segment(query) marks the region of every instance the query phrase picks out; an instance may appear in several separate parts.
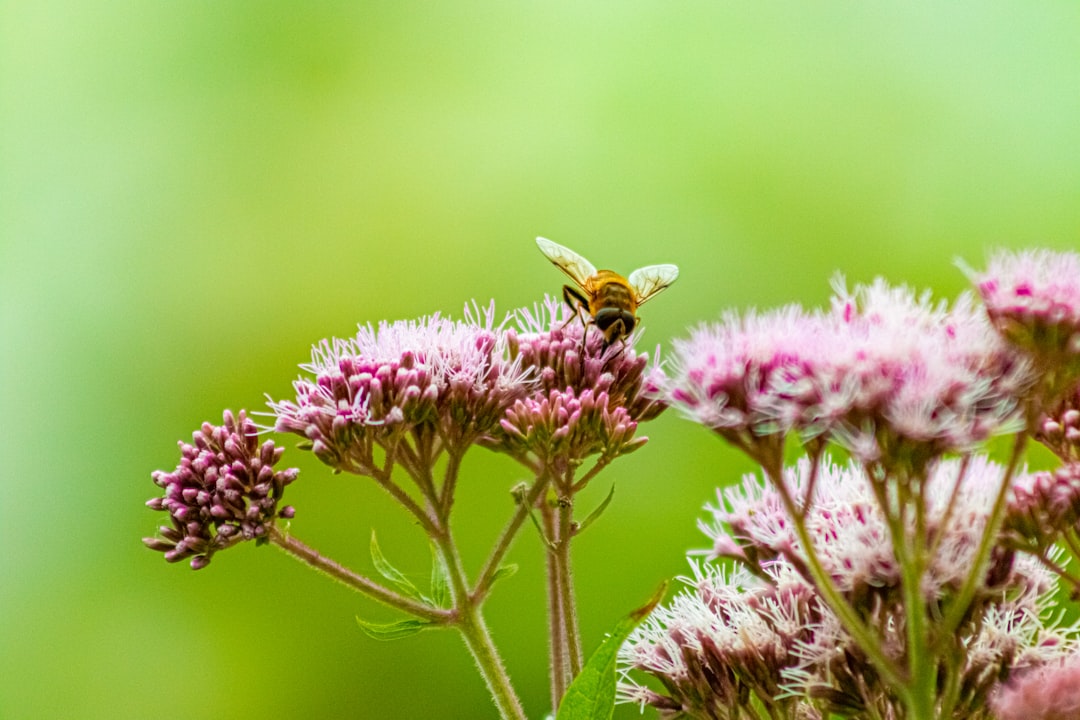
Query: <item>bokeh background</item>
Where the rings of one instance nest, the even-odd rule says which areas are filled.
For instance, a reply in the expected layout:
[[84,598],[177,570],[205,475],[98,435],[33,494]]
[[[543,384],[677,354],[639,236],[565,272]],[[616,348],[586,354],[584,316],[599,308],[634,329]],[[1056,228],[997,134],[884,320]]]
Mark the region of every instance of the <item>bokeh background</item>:
[[[198,573],[167,563],[139,543],[160,520],[142,503],[156,493],[149,472],[177,463],[176,441],[225,408],[264,409],[264,393],[284,397],[312,342],[368,322],[460,310],[473,298],[508,310],[557,292],[563,280],[532,244],[541,233],[623,273],[654,261],[678,263],[684,272],[677,285],[646,308],[644,346],[662,345],[726,308],[824,302],[834,271],[860,282],[879,274],[951,297],[967,284],[953,259],[979,264],[991,247],[1074,247],[1080,237],[1080,5],[1072,1],[949,3],[529,2],[517,3],[133,1],[82,3],[41,1],[0,5],[0,718],[486,718],[495,715],[461,641],[449,631],[380,644],[359,633],[354,616],[389,621],[393,613],[318,576],[273,548],[238,547]],[[745,460],[671,412],[647,427],[650,445],[601,474],[591,499],[618,485],[613,505],[575,548],[585,646],[589,647],[665,578],[685,572],[684,551],[705,545],[694,524],[716,487],[749,470]],[[385,552],[408,574],[428,576],[428,550],[419,534],[372,485],[327,473],[297,450],[285,456],[304,471],[285,497],[298,508],[294,534],[361,570],[372,570],[365,546],[374,527]],[[487,609],[490,624],[531,716],[543,717],[547,697],[541,553],[535,534],[523,533],[511,556],[523,569],[496,589]],[[457,514],[459,533],[473,569],[509,512],[508,490],[521,476],[506,460],[477,451],[467,461]]]

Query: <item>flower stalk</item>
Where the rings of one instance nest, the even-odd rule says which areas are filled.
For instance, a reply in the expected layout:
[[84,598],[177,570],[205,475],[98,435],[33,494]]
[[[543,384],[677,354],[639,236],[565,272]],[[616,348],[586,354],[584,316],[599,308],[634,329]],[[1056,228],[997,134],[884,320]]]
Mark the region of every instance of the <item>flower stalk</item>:
[[[571,566],[571,541],[579,529],[573,518],[573,496],[615,458],[639,448],[645,439],[635,437],[637,422],[657,416],[663,405],[645,397],[647,358],[631,350],[632,337],[611,347],[584,323],[571,323],[566,307],[552,300],[530,312],[521,311],[517,329],[494,323],[494,308],[467,307],[463,323],[433,316],[413,322],[361,327],[355,338],[325,340],[315,346],[290,399],[269,401],[276,431],[301,436],[302,446],[335,471],[369,479],[384,490],[418,526],[432,546],[433,563],[431,591],[421,591],[386,559],[372,535],[371,556],[382,582],[356,572],[300,541],[278,521],[291,519],[296,511],[279,503],[285,487],[297,478],[296,469],[274,470],[283,452],[270,441],[258,445],[259,430],[243,411],[238,418],[226,412],[224,426],[203,425],[189,444],[181,444],[182,460],[175,472],[153,474],[166,496],[148,502],[152,509],[169,512],[172,524],[145,542],[172,561],[190,558],[194,569],[205,567],[213,554],[244,540],[272,544],[312,568],[362,594],[411,617],[385,626],[360,621],[362,630],[385,640],[439,626],[459,631],[502,717],[521,720],[526,716],[481,611],[497,580],[514,572],[504,561],[527,518],[539,515],[545,525],[544,550],[549,568],[553,709],[583,665]],[[472,581],[451,528],[453,506],[466,452],[479,445],[509,455],[529,470],[534,479],[513,489],[514,509]],[[573,469],[592,455],[599,458],[576,484]]]

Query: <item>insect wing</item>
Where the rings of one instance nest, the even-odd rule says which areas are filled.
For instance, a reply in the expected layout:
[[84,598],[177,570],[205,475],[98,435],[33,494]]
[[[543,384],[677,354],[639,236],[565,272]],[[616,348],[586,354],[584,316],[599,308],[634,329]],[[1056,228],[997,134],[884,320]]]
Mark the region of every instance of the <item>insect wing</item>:
[[537,244],[543,254],[566,274],[580,287],[584,289],[589,278],[597,273],[595,266],[579,254],[561,245],[542,237],[537,237]]
[[637,296],[637,303],[639,306],[669,286],[677,279],[679,271],[677,266],[670,264],[662,264],[643,267],[630,274],[628,281]]

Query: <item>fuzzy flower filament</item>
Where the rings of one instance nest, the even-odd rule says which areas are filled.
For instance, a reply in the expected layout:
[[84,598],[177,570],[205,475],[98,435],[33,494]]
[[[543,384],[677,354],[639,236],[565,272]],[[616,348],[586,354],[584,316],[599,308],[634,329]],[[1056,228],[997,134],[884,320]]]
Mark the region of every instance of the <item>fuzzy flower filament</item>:
[[[721,492],[711,523],[701,525],[713,543],[712,554],[734,558],[734,569],[692,561],[693,577],[683,579],[689,588],[655,613],[626,641],[619,655],[623,678],[619,693],[622,701],[653,705],[663,717],[734,719],[747,716],[748,708],[769,717],[910,717],[901,692],[845,628],[806,569],[806,556],[773,487],[750,475],[741,485]],[[1071,652],[1070,630],[1055,628],[1049,615],[1054,590],[1053,575],[1032,557],[996,553],[965,620],[955,631],[931,636],[933,676],[942,683],[935,717],[990,719],[985,700],[1009,668],[1037,667]],[[907,668],[910,650],[902,578],[885,521],[857,464],[836,465],[823,458],[806,521],[828,574],[845,599],[873,633],[881,655],[897,668]],[[994,489],[1005,469],[980,457],[964,462],[952,460],[936,464],[928,480],[931,502],[924,531],[939,540],[920,581],[922,600],[938,616],[964,582],[991,511]],[[783,474],[793,493],[808,489],[812,464],[805,459]],[[659,679],[663,692],[642,685],[634,677],[640,671]],[[950,507],[951,488],[960,485]]]
[[507,408],[526,393],[533,384],[518,362],[506,358],[504,334],[493,324],[493,305],[482,312],[467,309],[465,321],[453,321],[435,315],[411,322],[382,323],[377,330],[362,326],[355,338],[323,341],[312,349],[312,361],[303,367],[312,377],[300,377],[294,384],[296,400],[271,401],[277,431],[295,433],[306,438],[315,454],[333,468],[370,475],[381,470],[372,448],[379,446],[391,457],[404,437],[413,438],[418,462],[429,462],[444,449],[459,455],[498,424]]
[[992,704],[996,720],[1071,720],[1080,716],[1080,654],[1075,654],[1058,662],[1019,673],[994,694]]
[[297,469],[273,470],[284,452],[271,441],[258,443],[258,429],[243,410],[236,416],[225,410],[223,426],[216,426],[206,423],[194,433],[192,444],[180,443],[181,462],[173,472],[157,471],[153,473],[154,483],[165,490],[164,496],[147,501],[148,508],[169,513],[171,525],[160,527],[160,537],[143,539],[146,546],[164,553],[168,562],[176,562],[190,557],[193,570],[205,567],[215,553],[244,540],[266,541],[269,529],[278,517],[291,518],[294,513],[292,506],[277,509],[285,487],[294,481],[298,473]]
[[1002,337],[1031,357],[1040,377],[1043,402],[1051,403],[1080,380],[1080,254],[1073,252],[1055,252],[1047,250],[1000,251],[990,257],[983,272],[968,271],[982,298],[989,318]]
[[1004,346],[966,296],[951,308],[880,281],[848,291],[839,283],[829,312],[807,312],[794,305],[773,312],[726,316],[719,324],[703,326],[675,346],[675,372],[664,388],[665,399],[766,465],[776,466],[782,453],[784,436],[793,431],[809,442],[835,442],[864,461],[917,467],[949,452],[969,450],[995,433],[1016,429],[1018,410],[1014,395],[1028,383],[1027,367]]

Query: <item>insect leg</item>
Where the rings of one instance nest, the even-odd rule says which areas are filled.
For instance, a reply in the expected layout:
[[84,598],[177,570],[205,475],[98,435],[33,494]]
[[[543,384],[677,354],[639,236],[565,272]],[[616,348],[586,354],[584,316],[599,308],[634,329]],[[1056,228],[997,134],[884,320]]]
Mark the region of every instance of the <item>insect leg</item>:
[[[581,317],[581,311],[584,310],[587,315],[589,305],[588,300],[580,291],[568,285],[563,285],[563,299],[577,317]],[[571,320],[572,318],[562,325],[563,329]]]

